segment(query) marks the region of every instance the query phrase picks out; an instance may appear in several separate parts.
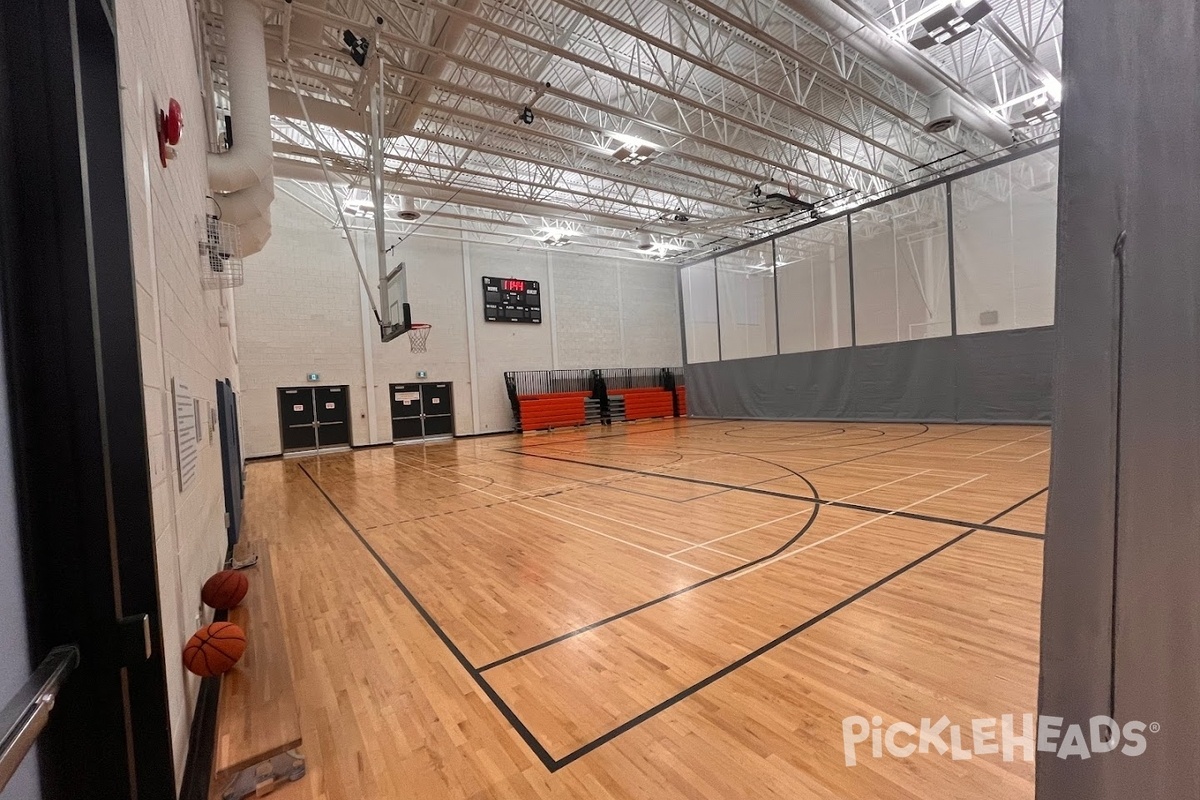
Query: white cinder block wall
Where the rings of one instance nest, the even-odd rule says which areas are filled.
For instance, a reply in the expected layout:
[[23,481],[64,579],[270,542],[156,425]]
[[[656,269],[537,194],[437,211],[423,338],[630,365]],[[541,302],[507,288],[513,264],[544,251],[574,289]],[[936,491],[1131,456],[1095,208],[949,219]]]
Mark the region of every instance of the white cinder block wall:
[[[246,454],[250,456],[274,455],[281,451],[276,390],[280,387],[306,385],[308,373],[319,373],[321,384],[350,386],[354,444],[382,443],[392,440],[388,384],[417,382],[416,371],[425,370],[429,380],[454,382],[455,432],[461,435],[512,430],[513,420],[503,381],[504,371],[629,366],[662,367],[682,363],[675,269],[662,265],[587,257],[562,250],[472,242],[441,228],[435,236],[414,235],[394,247],[388,265],[405,262],[414,321],[433,323],[427,354],[411,354],[407,337],[383,344],[342,231],[280,191],[273,209],[274,236],[263,252],[246,260],[246,283],[238,292],[238,328]],[[543,324],[487,323],[483,321],[482,276],[539,280],[543,294]],[[354,234],[369,280],[375,281],[374,234],[366,231]]]
[[[174,441],[174,414],[171,379],[182,381],[201,402],[203,416],[216,407],[215,381],[230,378],[237,389],[237,367],[229,329],[220,324],[221,305],[232,303],[232,293],[202,290],[197,242],[199,221],[205,213],[208,190],[201,93],[187,3],[150,0],[124,0],[116,5],[124,133],[124,154],[137,293],[137,307],[151,476],[158,576],[171,722],[177,780],[181,780],[198,680],[183,671],[180,654],[188,636],[210,617],[201,608],[199,593],[204,580],[221,566],[227,546],[219,436],[207,427],[199,448],[196,478],[186,492],[181,492]],[[180,101],[188,123],[175,158],[165,170],[159,163],[154,116],[173,97]]]

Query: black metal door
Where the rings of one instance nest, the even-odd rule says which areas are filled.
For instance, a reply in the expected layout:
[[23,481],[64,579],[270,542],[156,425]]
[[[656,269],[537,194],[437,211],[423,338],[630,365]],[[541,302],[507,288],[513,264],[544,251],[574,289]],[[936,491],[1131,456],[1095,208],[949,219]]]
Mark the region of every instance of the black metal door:
[[315,449],[317,445],[313,389],[308,387],[278,389],[282,445],[284,451]]
[[315,409],[317,428],[317,443],[320,448],[348,445],[350,441],[350,415],[348,386],[324,386],[315,388]]
[[423,437],[422,418],[421,384],[391,384],[390,388],[393,441],[399,441]]
[[424,418],[424,433],[425,437],[448,435],[453,434],[453,409],[451,383],[446,383],[420,384],[421,402]]

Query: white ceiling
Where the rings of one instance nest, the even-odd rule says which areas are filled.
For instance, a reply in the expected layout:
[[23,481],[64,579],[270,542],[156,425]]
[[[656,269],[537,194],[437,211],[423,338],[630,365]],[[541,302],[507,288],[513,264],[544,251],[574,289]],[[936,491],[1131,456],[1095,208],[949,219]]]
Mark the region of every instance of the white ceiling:
[[[921,51],[906,41],[924,32],[919,23],[945,0],[326,0],[268,0],[268,42],[277,161],[282,189],[333,219],[351,188],[324,185],[317,154],[354,185],[365,187],[369,164],[369,100],[383,66],[386,171],[393,190],[409,195],[424,212],[423,231],[530,244],[553,228],[581,251],[630,258],[648,258],[634,246],[639,231],[667,246],[655,253],[671,261],[734,245],[803,221],[803,217],[754,215],[748,207],[754,185],[830,208],[863,199],[1005,151],[1021,113],[1057,93],[1061,69],[1062,0],[988,0],[993,10],[961,41]],[[202,0],[204,31],[219,101],[224,69],[219,1]],[[923,131],[935,92],[946,92],[969,122],[937,135]],[[657,156],[637,166],[615,160],[612,153],[630,142],[654,145]],[[348,29],[371,43],[365,68],[351,60],[341,32]],[[1039,141],[1056,134],[1057,120],[1015,130],[1018,141]],[[516,119],[527,104],[535,115],[531,125]],[[414,228],[396,220],[390,223],[400,235]]]

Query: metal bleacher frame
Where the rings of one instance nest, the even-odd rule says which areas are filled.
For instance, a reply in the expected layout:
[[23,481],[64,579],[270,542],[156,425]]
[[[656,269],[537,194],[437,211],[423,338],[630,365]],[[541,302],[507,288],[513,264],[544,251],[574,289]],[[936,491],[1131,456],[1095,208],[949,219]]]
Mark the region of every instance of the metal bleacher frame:
[[[645,391],[662,390],[671,394],[672,417],[686,416],[686,405],[680,401],[685,380],[682,368],[643,367],[638,368],[514,371],[504,372],[505,387],[512,407],[516,430],[520,431],[597,424],[608,424],[626,419],[624,399],[627,390]],[[585,395],[575,401],[582,404],[582,410],[564,413],[561,420],[530,425],[523,424],[523,406],[528,416],[530,407],[538,401],[566,403],[569,395]]]

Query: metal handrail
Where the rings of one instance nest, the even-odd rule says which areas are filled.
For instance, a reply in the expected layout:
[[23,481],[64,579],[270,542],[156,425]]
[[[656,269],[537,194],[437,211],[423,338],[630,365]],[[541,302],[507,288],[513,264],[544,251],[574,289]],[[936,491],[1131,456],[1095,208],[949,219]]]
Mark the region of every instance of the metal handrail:
[[75,646],[68,645],[54,648],[17,694],[0,711],[0,792],[3,790],[46,725],[60,689],[79,662],[79,651]]

